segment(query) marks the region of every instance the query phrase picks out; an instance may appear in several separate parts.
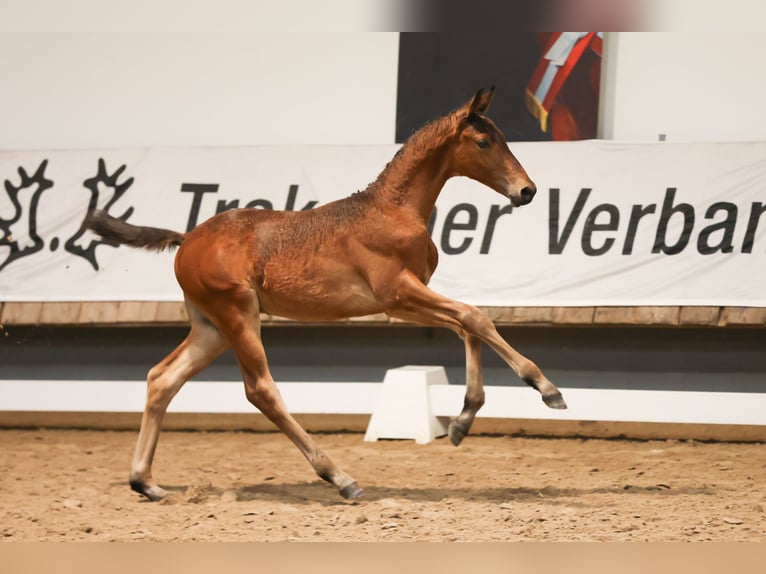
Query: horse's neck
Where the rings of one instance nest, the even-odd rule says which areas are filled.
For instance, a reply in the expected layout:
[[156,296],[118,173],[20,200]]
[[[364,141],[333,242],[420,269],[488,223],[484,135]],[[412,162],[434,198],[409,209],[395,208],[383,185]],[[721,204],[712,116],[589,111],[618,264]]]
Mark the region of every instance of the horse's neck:
[[439,194],[450,175],[444,150],[435,150],[428,152],[403,149],[402,154],[393,160],[381,179],[381,186],[378,193],[388,204],[400,209],[405,209],[417,214],[425,223],[429,219]]

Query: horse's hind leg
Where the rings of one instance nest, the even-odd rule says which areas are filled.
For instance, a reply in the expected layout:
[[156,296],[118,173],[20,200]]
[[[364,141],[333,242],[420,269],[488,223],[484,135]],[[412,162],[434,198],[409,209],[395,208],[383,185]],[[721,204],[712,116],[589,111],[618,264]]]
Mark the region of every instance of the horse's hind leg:
[[284,432],[302,453],[319,477],[337,487],[344,498],[356,498],[363,493],[354,479],[341,470],[317,445],[309,435],[289,413],[270,374],[260,345],[251,343],[248,350],[237,354],[243,375],[247,399]]
[[153,481],[151,469],[163,418],[170,402],[187,380],[204,369],[229,346],[215,326],[203,316],[192,305],[187,303],[187,308],[191,322],[191,330],[186,339],[164,359],[150,370],[147,379],[147,398],[138,439],[130,471],[130,485],[133,490],[142,494],[154,501],[162,499],[167,493]]
[[308,434],[290,414],[270,373],[260,333],[260,323],[257,296],[251,291],[230,294],[225,299],[217,301],[206,300],[206,309],[221,327],[222,331],[230,342],[237,356],[243,377],[247,399],[281,430],[285,433],[301,452],[311,465],[318,476],[337,487],[344,498],[354,498],[363,494],[355,480],[341,470],[318,446]]

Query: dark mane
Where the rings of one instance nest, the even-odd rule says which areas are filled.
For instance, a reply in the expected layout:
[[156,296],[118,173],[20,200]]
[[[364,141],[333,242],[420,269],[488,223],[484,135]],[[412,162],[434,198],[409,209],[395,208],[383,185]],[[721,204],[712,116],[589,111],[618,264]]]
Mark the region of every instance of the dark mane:
[[371,182],[362,193],[374,194],[385,182],[389,174],[403,168],[405,169],[409,166],[414,166],[432,150],[445,141],[447,136],[454,131],[456,119],[454,113],[450,113],[427,123],[411,135],[379,174],[375,181]]

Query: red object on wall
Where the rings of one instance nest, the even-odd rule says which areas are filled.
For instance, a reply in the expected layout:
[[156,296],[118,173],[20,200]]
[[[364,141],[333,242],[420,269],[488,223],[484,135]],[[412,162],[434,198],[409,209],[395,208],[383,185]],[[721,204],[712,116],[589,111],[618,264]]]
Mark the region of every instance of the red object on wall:
[[554,64],[549,57],[549,53],[556,42],[562,39],[563,32],[539,33],[538,38],[541,49],[540,59],[526,89],[526,101],[529,111],[539,120],[542,131],[550,133],[553,140],[574,140],[595,138],[597,134],[598,108],[601,59],[603,42],[601,36],[594,32],[584,33],[572,44],[561,65]]

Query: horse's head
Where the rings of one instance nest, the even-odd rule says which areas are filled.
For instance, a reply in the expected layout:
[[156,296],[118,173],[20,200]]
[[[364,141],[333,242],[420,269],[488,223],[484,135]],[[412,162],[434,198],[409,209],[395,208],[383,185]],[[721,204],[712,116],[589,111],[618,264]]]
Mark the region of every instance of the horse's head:
[[472,100],[454,112],[457,130],[457,141],[452,168],[454,175],[466,176],[478,181],[509,198],[512,204],[517,207],[531,202],[536,192],[536,186],[519,162],[511,152],[502,133],[492,121],[484,115],[488,108],[494,93],[494,87],[487,91],[479,90]]

